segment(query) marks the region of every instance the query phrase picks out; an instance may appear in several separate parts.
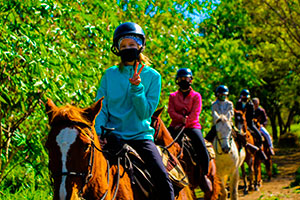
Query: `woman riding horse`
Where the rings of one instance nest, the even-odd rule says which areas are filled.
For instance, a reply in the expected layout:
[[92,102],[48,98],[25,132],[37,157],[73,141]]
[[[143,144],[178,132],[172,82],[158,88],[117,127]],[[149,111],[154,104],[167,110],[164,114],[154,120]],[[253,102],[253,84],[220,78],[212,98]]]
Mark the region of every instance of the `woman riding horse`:
[[201,130],[201,126],[199,122],[199,116],[201,112],[202,104],[202,99],[201,94],[193,90],[191,86],[193,78],[192,71],[187,68],[182,68],[177,71],[176,82],[179,86],[179,90],[173,93],[171,93],[169,97],[168,112],[172,120],[170,125],[169,130],[174,139],[178,132],[179,128],[184,128],[184,133],[190,138],[197,157],[196,163],[200,165],[202,170],[203,176],[207,183],[207,187],[211,189],[212,185],[210,181],[207,177],[210,159]]
[[[215,95],[217,98],[217,99],[212,105],[212,112],[213,120],[214,124],[212,128],[206,136],[205,139],[211,142],[212,142],[214,138],[216,135],[216,124],[220,121],[229,121],[232,125],[232,118],[234,114],[233,103],[227,99],[229,92],[229,91],[228,87],[224,85],[219,85],[216,90]],[[225,116],[226,118],[223,117]]]
[[145,47],[145,34],[143,30],[137,23],[127,22],[118,26],[114,33],[112,51],[116,55],[121,57],[121,61],[119,65],[108,68],[105,72],[102,77],[100,86],[98,90],[96,100],[104,96],[102,109],[96,120],[95,128],[99,136],[101,132],[100,126],[115,128],[112,134],[118,139],[128,144],[135,149],[145,162],[149,172],[153,175],[153,179],[156,187],[159,191],[160,199],[167,200],[174,200],[174,192],[173,187],[163,163],[160,155],[153,141],[154,130],[150,127],[151,117],[155,110],[159,101],[161,86],[161,77],[159,73],[149,66],[149,59],[141,53]]

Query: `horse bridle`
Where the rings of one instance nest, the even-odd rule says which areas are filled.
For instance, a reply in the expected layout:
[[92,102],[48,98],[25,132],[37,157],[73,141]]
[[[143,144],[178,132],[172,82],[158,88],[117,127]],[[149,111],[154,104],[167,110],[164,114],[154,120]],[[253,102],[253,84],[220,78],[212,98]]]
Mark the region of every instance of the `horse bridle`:
[[[221,143],[222,140],[227,140],[229,138],[229,146],[231,150],[231,146],[233,138],[232,133],[232,129],[229,136],[229,137],[225,137],[219,138],[217,133],[216,135],[216,138],[218,142],[220,145],[221,146],[222,146]],[[218,151],[218,144],[216,147],[216,153],[220,155],[223,154],[223,150],[222,149],[220,154]],[[221,121],[217,122],[218,123]]]
[[[150,123],[154,125],[155,121],[156,122],[156,126],[152,128],[156,129],[155,130],[154,138],[155,142],[158,136],[158,132],[159,134],[161,123],[160,125],[159,120],[162,120],[158,117],[154,116],[150,117],[154,119],[155,120]],[[183,126],[180,131],[177,135],[175,139],[168,145],[164,147],[163,148],[167,149],[171,147],[179,138],[180,136],[183,132],[185,128],[185,126]]]
[[[155,130],[154,137],[155,142],[157,139],[160,128],[160,126],[161,126],[159,122],[159,118],[155,116],[152,116],[151,119],[151,125],[154,129]],[[154,125],[155,123],[155,127]],[[155,120],[152,120],[153,119]]]
[[[94,140],[91,136],[83,131],[80,127],[84,127],[89,129],[90,132],[93,132],[92,131],[91,127],[87,124],[82,122],[74,121],[68,121],[67,123],[78,128],[82,134],[83,133],[86,137],[87,136],[91,142],[91,147],[92,147],[89,158],[89,162],[88,167],[91,169],[87,172],[89,173],[75,172],[69,171],[65,172],[57,173],[59,174],[54,174],[54,176],[77,176],[82,177],[83,183],[84,183],[79,191],[79,195],[80,197],[83,192],[83,189],[85,185],[89,182],[93,175],[92,176],[94,161],[95,149],[103,153],[107,153],[106,152],[100,149],[95,145]],[[107,164],[107,173],[108,171],[107,181],[109,184],[109,180],[110,172],[109,174],[110,165],[107,159],[106,158]],[[105,193],[102,197],[101,200],[104,200],[106,197],[108,192],[108,188]],[[51,124],[51,126],[54,126],[56,124]]]

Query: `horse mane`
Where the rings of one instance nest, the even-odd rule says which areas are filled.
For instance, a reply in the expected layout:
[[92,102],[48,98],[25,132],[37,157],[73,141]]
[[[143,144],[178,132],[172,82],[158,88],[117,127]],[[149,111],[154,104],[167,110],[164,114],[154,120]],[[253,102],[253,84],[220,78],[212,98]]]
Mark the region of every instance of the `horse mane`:
[[50,120],[49,118],[49,124],[51,125],[58,124],[62,124],[66,122],[78,122],[83,123],[89,126],[93,126],[94,122],[92,122],[85,117],[85,114],[87,114],[83,109],[79,108],[76,107],[69,104],[66,105],[58,108],[53,109],[50,111],[48,112],[52,112],[52,116]]

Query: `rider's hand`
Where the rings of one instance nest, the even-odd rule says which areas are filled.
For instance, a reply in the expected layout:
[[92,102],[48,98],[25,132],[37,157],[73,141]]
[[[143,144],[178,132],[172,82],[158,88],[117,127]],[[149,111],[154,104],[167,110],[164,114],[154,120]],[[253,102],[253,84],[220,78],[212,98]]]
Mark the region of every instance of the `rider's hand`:
[[107,144],[107,139],[105,138],[101,139],[101,136],[99,136],[100,145],[102,149],[104,149],[102,148],[106,145],[104,144]]
[[225,115],[221,115],[220,118],[222,122],[226,122],[227,120],[226,116]]
[[133,75],[129,80],[131,84],[135,85],[139,85],[141,81],[140,74],[145,65],[143,64],[141,68],[140,68],[138,73],[137,71],[139,65],[139,62],[136,62],[136,67]]
[[186,124],[186,123],[188,116],[184,116],[182,119],[182,123],[185,124]]

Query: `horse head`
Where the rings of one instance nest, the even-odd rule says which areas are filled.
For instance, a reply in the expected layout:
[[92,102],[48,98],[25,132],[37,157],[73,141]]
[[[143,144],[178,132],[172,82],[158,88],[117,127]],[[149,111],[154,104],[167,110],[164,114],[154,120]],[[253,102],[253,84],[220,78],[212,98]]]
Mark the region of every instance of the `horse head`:
[[240,133],[244,133],[245,134],[247,130],[246,114],[246,112],[242,112],[241,110],[235,110],[234,108],[235,116],[235,124],[237,128],[242,132]]
[[223,152],[224,153],[229,153],[230,149],[231,149],[232,135],[232,127],[231,123],[227,118],[226,116],[221,114],[220,116],[220,120],[216,123],[217,139],[218,140],[220,145]]
[[49,167],[54,183],[54,199],[79,199],[79,196],[85,192],[87,184],[93,176],[96,170],[95,171],[96,160],[94,164],[95,152],[94,146],[101,147],[94,127],[95,119],[101,109],[103,97],[101,99],[88,108],[81,109],[68,104],[62,107],[57,107],[50,98],[47,100],[46,107],[46,111],[48,115],[51,129],[46,142],[46,147],[49,153]]
[[155,132],[154,136],[156,145],[167,146],[171,144],[172,144],[168,149],[172,154],[176,156],[180,153],[181,149],[181,148],[177,142],[174,143],[174,140],[171,135],[164,123],[161,119],[160,117],[164,109],[164,107],[160,107],[162,108],[158,108],[153,114],[151,118],[151,127],[154,128]]

